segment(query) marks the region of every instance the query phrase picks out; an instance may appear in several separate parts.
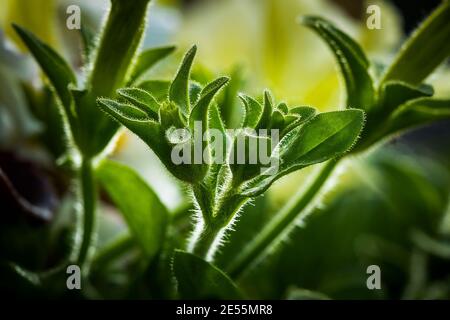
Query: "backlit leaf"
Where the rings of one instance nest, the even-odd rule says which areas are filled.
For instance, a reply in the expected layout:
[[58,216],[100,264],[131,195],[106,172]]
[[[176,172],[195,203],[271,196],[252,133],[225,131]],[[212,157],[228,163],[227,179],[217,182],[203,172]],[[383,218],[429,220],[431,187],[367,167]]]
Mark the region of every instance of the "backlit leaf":
[[196,46],[193,46],[185,55],[181,65],[177,72],[176,76],[170,86],[169,93],[169,99],[177,104],[180,108],[184,114],[188,114],[190,110],[190,103],[188,89],[188,85],[190,74],[191,67],[197,50]]
[[359,108],[365,110],[369,110],[372,106],[374,102],[374,90],[372,80],[368,72],[369,64],[367,59],[359,45],[348,36],[323,18],[311,16],[305,16],[302,20],[303,24],[313,29],[326,43],[331,49],[337,61],[345,81],[347,95],[346,108]]
[[134,170],[122,164],[108,160],[106,160],[101,163],[96,172],[98,178],[101,185],[105,189],[124,217],[132,234],[140,246],[147,257],[153,257],[159,250],[163,244],[168,218],[168,214],[167,210],[153,190],[147,184]]

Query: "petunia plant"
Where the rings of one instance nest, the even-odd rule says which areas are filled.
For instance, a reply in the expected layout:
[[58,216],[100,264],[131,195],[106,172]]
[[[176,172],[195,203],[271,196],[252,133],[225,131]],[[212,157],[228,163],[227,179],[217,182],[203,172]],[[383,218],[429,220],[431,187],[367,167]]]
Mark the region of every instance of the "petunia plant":
[[96,232],[96,184],[93,172],[96,162],[106,154],[107,148],[119,128],[118,123],[112,120],[97,107],[96,100],[98,96],[115,96],[117,88],[141,82],[145,72],[161,59],[173,51],[174,47],[165,47],[149,49],[139,53],[139,49],[145,25],[147,8],[150,0],[127,1],[123,0],[113,0],[107,19],[98,40],[88,28],[82,26],[80,34],[84,44],[84,65],[79,76],[58,53],[40,40],[29,31],[17,25],[12,26],[37,61],[52,87],[62,113],[67,141],[66,151],[62,158],[71,158],[75,165],[80,181],[80,194],[83,210],[76,239],[80,240],[75,246],[72,260],[83,266],[87,264],[95,246]]
[[[196,51],[195,45],[186,54],[173,80],[167,88],[166,93],[158,100],[155,96],[160,96],[160,91],[148,86],[144,88],[122,88],[117,91],[119,99],[98,99],[99,107],[137,135],[152,149],[171,174],[188,185],[196,208],[195,227],[187,249],[207,260],[213,260],[215,251],[222,241],[225,231],[231,226],[239,211],[251,200],[265,192],[273,182],[290,172],[340,156],[351,149],[358,137],[364,124],[364,111],[355,109],[323,113],[318,113],[315,108],[303,106],[290,108],[284,103],[275,104],[269,91],[265,91],[261,102],[245,94],[240,95],[244,112],[241,127],[236,130],[227,129],[222,121],[218,105],[214,100],[215,95],[227,84],[229,78],[221,77],[203,86],[190,80],[190,71]],[[186,157],[184,163],[174,158],[174,154]],[[195,159],[199,153],[201,158]]]
[[[300,22],[313,31],[329,46],[335,58],[346,89],[345,109],[362,109],[366,115],[366,122],[360,138],[352,150],[343,157],[363,152],[378,145],[382,142],[409,129],[428,124],[440,120],[450,118],[450,100],[433,98],[433,88],[423,82],[438,66],[450,56],[450,1],[444,1],[418,28],[405,42],[390,66],[385,66],[379,77],[375,69],[360,46],[350,37],[327,20],[316,16],[306,16],[301,18]],[[339,161],[333,160],[326,163],[310,183],[304,188],[284,207],[275,216],[229,265],[227,270],[231,276],[237,278],[250,269],[252,265],[266,255],[277,243],[280,237],[292,224],[297,217],[305,213],[305,209],[315,198],[333,172]]]
[[[131,292],[141,279],[153,297],[212,298],[240,298],[244,295],[234,282],[271,251],[301,216],[306,214],[324,188],[342,159],[365,152],[405,130],[450,117],[450,100],[433,98],[433,87],[423,82],[450,54],[450,2],[445,0],[405,43],[391,64],[377,70],[357,43],[327,20],[314,16],[302,17],[301,23],[317,34],[328,46],[336,59],[345,87],[346,97],[343,110],[320,112],[311,106],[291,106],[273,96],[268,89],[256,98],[244,93],[236,94],[238,85],[229,85],[230,78],[222,76],[212,80],[208,77],[194,77],[191,73],[197,49],[194,45],[184,56],[171,81],[147,80],[145,74],[150,68],[173,51],[174,47],[153,48],[140,52],[146,13],[150,0],[111,0],[111,7],[98,39],[84,26],[80,33],[84,47],[83,70],[75,70],[56,52],[27,30],[18,26],[14,28],[44,72],[61,111],[66,143],[62,158],[73,164],[74,175],[79,178],[79,195],[82,211],[71,256],[63,265],[76,264],[82,268],[87,289],[83,294],[88,297],[97,295],[96,278],[116,258],[137,248],[139,252],[136,259],[137,276],[127,286]],[[124,165],[105,159],[120,127],[125,127],[146,143],[171,175],[187,188],[194,211],[190,217],[189,207],[182,210],[185,215],[169,212],[156,194],[136,172]],[[279,179],[291,173],[318,164],[318,172],[251,240],[222,265],[223,271],[216,267],[218,249],[233,235],[232,229],[245,208],[263,194]],[[128,227],[127,233],[104,246],[94,255],[96,240],[97,182],[107,192],[108,198],[121,212]],[[184,239],[185,234],[178,223],[187,216],[193,223],[193,232]],[[19,274],[40,285],[45,277],[16,268]],[[241,110],[227,110],[233,98],[239,98]],[[65,287],[60,274],[53,284]],[[172,276],[176,279],[177,295],[172,294],[173,286]],[[218,98],[225,91],[226,99]],[[237,121],[233,114],[242,115]]]

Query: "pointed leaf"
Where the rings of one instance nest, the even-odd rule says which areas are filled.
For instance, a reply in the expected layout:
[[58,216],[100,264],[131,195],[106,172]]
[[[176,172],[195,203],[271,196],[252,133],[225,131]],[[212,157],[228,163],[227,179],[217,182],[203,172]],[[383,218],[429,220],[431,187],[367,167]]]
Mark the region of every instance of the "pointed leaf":
[[191,67],[197,50],[196,46],[193,46],[186,54],[180,67],[173,81],[170,86],[169,93],[169,99],[174,102],[180,107],[181,111],[185,114],[189,114],[190,109],[190,105],[188,89],[188,85],[190,74]]
[[158,62],[166,57],[170,54],[175,50],[175,46],[168,46],[164,47],[161,47],[148,49],[140,53],[137,59],[136,65],[135,65],[132,73],[128,81],[129,84],[133,84],[146,72],[151,68]]
[[391,80],[399,80],[418,85],[438,66],[450,56],[450,1],[443,1],[441,5],[430,15],[408,39],[402,47],[394,61],[388,69],[383,77],[382,83]]
[[168,217],[168,212],[155,193],[139,175],[132,169],[122,164],[108,160],[104,160],[98,168],[96,173],[101,186],[105,189],[124,217],[133,236],[147,257],[153,257],[160,249],[163,243],[167,225]]
[[[207,175],[204,181],[205,186],[211,193],[215,193],[216,184],[218,183],[217,177],[222,166],[226,164],[227,150],[227,137],[224,124],[219,110],[217,104],[213,103],[209,108],[208,125],[208,129],[213,129],[218,130],[221,134],[219,137],[215,136],[214,137],[208,136],[208,146],[210,150],[211,160],[211,164]],[[211,196],[214,198],[214,195]],[[210,140],[215,139],[212,141]]]
[[194,81],[191,81],[189,84],[189,93],[190,103],[193,105],[195,105],[200,97],[200,94],[202,90],[202,86],[198,83]]
[[[221,156],[220,160],[221,159],[225,160],[227,151],[226,148],[226,140],[227,138],[225,130],[225,126],[221,117],[220,113],[216,104],[213,104],[209,109],[208,125],[208,129],[215,129],[221,132],[221,139],[220,143],[222,143],[221,146],[223,146],[222,150],[216,150],[215,147],[215,143],[209,144],[212,152],[218,157]],[[222,151],[221,155],[217,154]]]
[[179,296],[183,299],[238,299],[242,298],[242,294],[230,278],[221,270],[200,258],[184,251],[176,250],[174,256],[173,269],[175,277],[177,281]]
[[244,128],[248,127],[249,128],[256,128],[261,118],[263,111],[263,106],[257,101],[251,97],[247,95],[243,94],[240,94],[239,97],[241,100],[245,108],[245,117],[243,125]]
[[346,108],[359,108],[365,110],[371,108],[374,102],[374,92],[373,83],[368,71],[369,64],[367,59],[359,45],[348,36],[330,23],[322,18],[311,16],[307,16],[302,19],[303,24],[313,29],[326,43],[331,49],[336,59],[344,78],[347,92],[347,97]]
[[237,128],[241,127],[244,119],[242,116],[243,115],[242,108],[239,107],[239,101],[237,98],[239,93],[239,89],[243,87],[245,81],[243,73],[243,69],[240,65],[235,65],[230,71],[230,82],[220,95],[218,99],[219,110],[222,118],[227,128]]
[[272,114],[273,108],[273,99],[271,94],[270,91],[266,90],[265,89],[264,94],[263,112],[262,114],[259,122],[257,126],[257,129],[267,129],[270,123],[270,119]]
[[70,107],[70,92],[67,86],[71,83],[76,84],[76,79],[71,69],[64,59],[60,56],[51,48],[42,42],[30,32],[14,24],[13,27],[33,55],[55,89],[61,101],[66,109]]
[[245,181],[261,173],[262,166],[268,166],[263,163],[261,156],[265,156],[270,157],[272,150],[272,139],[268,136],[259,136],[254,132],[246,130],[243,130],[237,134],[231,149],[229,164],[233,177],[234,181],[240,180]]
[[261,175],[256,177],[245,184],[241,190],[241,194],[245,196],[255,196],[260,194],[269,188],[272,183],[281,177],[293,171],[343,155],[346,152],[354,145],[362,129],[364,122],[364,114],[361,110],[353,109],[348,110],[329,112],[319,114],[302,126],[297,127],[283,137],[273,152],[273,157],[279,158],[279,164],[274,174],[270,175]]
[[161,134],[161,128],[158,122],[149,119],[145,113],[128,105],[125,105],[109,99],[98,99],[97,101],[100,109],[111,116],[114,120],[123,125],[138,136],[154,150],[158,155],[163,154],[167,151],[166,145],[162,143]]
[[225,77],[221,77],[206,85],[203,89],[200,94],[199,100],[193,108],[189,116],[189,126],[194,129],[194,121],[204,121],[204,127],[205,129],[207,121],[208,107],[216,94],[222,87],[228,83],[229,78]]
[[117,101],[109,99],[100,98],[98,101],[101,105],[106,107],[105,111],[110,114],[115,114],[132,121],[145,121],[150,120],[147,114],[139,109],[130,104],[121,103]]
[[150,118],[157,119],[158,116],[159,104],[153,96],[149,93],[139,88],[122,88],[117,90],[118,94],[129,101],[135,106],[147,114]]
[[362,129],[364,122],[364,113],[356,109],[328,112],[319,114],[303,126],[290,133],[287,137],[279,142],[280,150],[279,149],[283,169],[291,169],[296,166],[303,167],[312,164],[321,162],[341,155],[349,150],[353,145],[357,139]]

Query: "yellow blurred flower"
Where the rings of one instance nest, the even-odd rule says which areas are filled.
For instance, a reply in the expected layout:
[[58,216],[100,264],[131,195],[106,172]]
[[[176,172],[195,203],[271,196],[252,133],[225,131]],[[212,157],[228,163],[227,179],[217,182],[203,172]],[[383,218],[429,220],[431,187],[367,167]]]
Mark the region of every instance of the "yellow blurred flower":
[[[278,99],[283,99],[292,104],[303,104],[312,105],[320,109],[336,109],[340,104],[340,89],[336,70],[332,55],[323,42],[310,31],[298,24],[298,17],[304,14],[315,14],[328,18],[356,39],[366,49],[375,56],[379,57],[391,51],[399,42],[401,34],[398,17],[394,9],[382,1],[374,2],[380,6],[382,30],[369,30],[363,21],[357,21],[348,16],[342,9],[330,1],[319,0],[221,0],[217,1],[202,2],[187,14],[177,38],[177,43],[187,46],[193,42],[199,45],[199,60],[207,67],[217,72],[223,72],[238,64],[245,66],[250,91],[259,92],[266,87],[270,88]],[[363,20],[366,14],[364,9]]]

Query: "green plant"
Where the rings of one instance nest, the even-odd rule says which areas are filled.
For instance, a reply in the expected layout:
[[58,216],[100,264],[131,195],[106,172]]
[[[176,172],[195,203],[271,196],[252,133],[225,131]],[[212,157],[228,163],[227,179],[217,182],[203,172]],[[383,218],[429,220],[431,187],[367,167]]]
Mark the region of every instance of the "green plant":
[[[346,110],[319,113],[315,108],[307,106],[289,106],[283,102],[276,103],[268,89],[258,99],[239,93],[242,112],[230,109],[239,81],[230,88],[228,77],[220,77],[206,84],[191,80],[191,70],[197,48],[193,47],[187,52],[172,81],[144,80],[143,74],[157,62],[172,52],[174,47],[150,49],[137,54],[145,24],[145,12],[150,0],[127,1],[112,0],[112,7],[97,43],[89,30],[82,28],[85,56],[83,72],[79,77],[58,54],[23,28],[15,26],[17,32],[36,59],[49,80],[62,114],[61,119],[52,114],[52,119],[66,134],[66,144],[57,152],[62,159],[69,159],[80,182],[79,197],[82,202],[82,218],[77,227],[78,240],[68,261],[50,271],[32,273],[13,263],[14,275],[36,287],[65,286],[64,267],[69,263],[79,263],[87,279],[83,297],[116,296],[101,287],[102,276],[115,269],[118,258],[128,254],[125,264],[126,275],[118,278],[126,283],[120,297],[242,298],[249,294],[234,282],[270,252],[293,227],[297,219],[306,215],[328,183],[333,182],[331,176],[342,159],[364,152],[408,129],[450,117],[450,100],[432,98],[433,88],[421,82],[450,54],[450,5],[447,0],[431,15],[407,41],[392,64],[378,76],[365,54],[356,42],[329,22],[319,17],[303,17],[302,23],[317,33],[331,49],[338,63],[346,90]],[[185,185],[195,210],[192,218],[187,206],[170,213],[155,193],[138,174],[126,166],[106,159],[110,145],[121,124],[142,139],[158,157],[169,173]],[[323,162],[315,176],[243,247],[233,252],[229,260],[218,264],[217,252],[228,236],[233,238],[232,228],[241,212],[252,210],[251,202],[259,206],[264,200],[261,196],[280,178],[290,173]],[[108,243],[95,253],[98,186],[105,190],[110,200],[120,211],[128,227],[127,232]],[[323,294],[293,287],[291,297],[327,298]],[[194,221],[194,230],[185,244],[186,222],[189,218]],[[414,177],[415,185],[421,185],[421,178],[403,168],[401,177]],[[235,114],[243,114],[239,127],[235,130]],[[4,261],[0,261],[0,275],[4,276]],[[177,281],[175,294],[172,279],[174,275]],[[420,245],[426,243],[419,235]],[[217,97],[225,91],[224,98]]]
[[[263,104],[248,96],[240,95],[246,112],[241,129],[258,129],[251,134],[244,130],[227,131],[220,116],[218,107],[213,101],[214,96],[229,80],[223,76],[202,87],[194,82],[189,83],[190,70],[196,50],[194,46],[186,55],[174,79],[169,86],[166,99],[162,101],[155,100],[151,88],[145,90],[138,88],[119,89],[118,94],[128,102],[123,102],[107,99],[98,99],[102,109],[145,141],[173,175],[189,185],[197,211],[196,226],[188,250],[208,260],[211,260],[227,228],[231,226],[239,210],[252,199],[263,193],[274,182],[281,177],[293,171],[340,156],[350,149],[356,140],[362,128],[364,119],[363,112],[359,110],[350,110],[317,114],[315,108],[305,107],[288,108],[286,104],[280,103],[275,107],[270,93],[265,91]],[[246,159],[259,150],[251,150],[252,139],[259,148],[261,140],[266,140],[268,149],[273,150],[270,156],[279,165],[262,170],[264,164],[261,158],[253,163],[246,161],[242,164],[236,160],[241,155]],[[190,160],[194,158],[197,147],[213,156],[211,161],[183,164],[175,164],[172,156],[174,147],[180,144],[186,148]],[[188,133],[184,139],[173,134],[177,130],[185,128]],[[245,147],[244,155],[238,154],[238,140],[243,140]],[[219,134],[202,140],[203,135],[210,133],[209,129],[216,129]],[[273,128],[278,130],[280,141],[273,141],[272,132]],[[196,122],[202,124],[200,134],[196,134]]]
[[[195,47],[187,53],[179,70],[168,91],[168,100],[158,102],[152,96],[153,90],[123,89],[118,92],[128,103],[106,100],[99,100],[104,110],[143,139],[155,152],[172,174],[189,184],[198,212],[196,228],[188,249],[210,261],[221,241],[225,230],[231,225],[238,211],[253,198],[263,193],[272,183],[285,174],[332,158],[305,189],[283,209],[231,263],[228,270],[233,277],[239,276],[260,256],[266,252],[312,200],[325,183],[340,159],[356,141],[363,124],[363,111],[367,113],[367,122],[361,137],[349,154],[364,151],[379,141],[403,130],[449,116],[449,101],[431,99],[432,88],[419,83],[447,57],[450,49],[445,46],[439,55],[427,57],[427,64],[422,64],[420,59],[411,59],[415,50],[426,42],[429,53],[440,46],[449,35],[448,27],[436,37],[430,39],[430,35],[442,27],[449,15],[449,5],[445,2],[424,24],[405,45],[397,59],[385,72],[381,79],[374,79],[369,71],[370,63],[357,43],[324,19],[316,17],[304,17],[301,22],[320,35],[330,47],[336,57],[342,73],[347,91],[347,111],[316,114],[314,109],[306,107],[290,109],[283,102],[274,108],[270,92],[265,92],[263,105],[249,96],[241,95],[245,109],[242,127],[271,129],[278,128],[282,131],[280,143],[275,147],[272,157],[278,157],[280,165],[276,174],[268,175],[258,173],[262,163],[239,165],[229,162],[224,164],[175,166],[169,156],[171,142],[165,131],[188,127],[193,137],[194,121],[203,121],[206,130],[210,128],[217,128],[223,132],[222,140],[231,139],[233,147],[241,133],[226,137],[225,129],[216,105],[211,103],[213,97],[228,80],[222,77],[201,88],[195,83],[188,84],[189,72],[195,52]],[[194,151],[195,141],[188,139],[189,150]],[[248,136],[244,139],[267,139],[266,136]],[[205,147],[214,153],[214,147],[207,141]],[[230,160],[228,154],[233,151],[232,147],[225,150],[226,158]]]
[[60,156],[73,162],[80,181],[80,195],[83,207],[82,221],[79,225],[77,238],[81,242],[75,245],[74,259],[80,265],[88,267],[95,247],[96,231],[96,213],[97,189],[93,171],[96,164],[107,152],[107,148],[120,126],[99,110],[96,104],[97,96],[115,96],[116,89],[123,86],[139,83],[143,74],[157,62],[173,51],[174,47],[167,47],[151,49],[138,53],[145,25],[145,19],[149,0],[130,1],[120,0],[113,0],[106,22],[97,42],[90,30],[83,27],[81,33],[84,46],[84,64],[82,72],[79,78],[65,60],[51,48],[39,40],[29,31],[14,24],[16,32],[33,55],[47,77],[53,89],[63,116],[60,120],[65,129],[66,139],[65,151]]
[[[412,128],[450,117],[450,101],[446,99],[433,99],[433,87],[422,83],[450,54],[450,26],[448,22],[450,17],[450,2],[444,1],[419,27],[404,44],[392,64],[384,70],[381,77],[374,77],[371,73],[372,67],[361,47],[347,35],[322,18],[310,16],[302,18],[301,22],[314,31],[323,39],[333,52],[344,80],[346,91],[346,108],[360,108],[366,112],[366,124],[359,140],[351,151],[345,156],[350,156],[376,146],[381,142]],[[306,188],[302,188],[275,216],[264,228],[258,236],[248,244],[229,266],[228,271],[231,276],[239,277],[272,248],[283,233],[299,215],[304,215],[305,208],[313,201],[337,165],[337,161],[329,161]]]
[[[385,71],[381,79],[374,79],[369,70],[371,66],[362,49],[349,37],[330,23],[318,17],[303,17],[302,23],[318,33],[331,48],[339,64],[347,91],[347,110],[317,114],[313,108],[308,107],[288,108],[283,102],[273,107],[273,100],[269,92],[265,91],[263,104],[245,94],[240,96],[244,106],[243,128],[266,129],[278,128],[281,132],[280,141],[273,150],[272,157],[277,157],[280,164],[277,173],[268,175],[258,171],[262,165],[260,161],[256,164],[237,165],[232,161],[234,147],[241,134],[248,143],[252,139],[270,139],[270,136],[248,135],[243,131],[228,136],[217,105],[212,102],[213,97],[227,82],[227,78],[219,78],[202,88],[196,83],[189,83],[189,73],[195,52],[195,47],[188,52],[167,92],[165,100],[157,101],[151,88],[144,90],[136,88],[121,89],[117,92],[128,102],[100,99],[99,103],[104,110],[143,139],[158,156],[172,174],[189,185],[197,209],[196,228],[187,249],[211,262],[225,232],[232,224],[240,209],[252,199],[263,193],[276,180],[286,174],[313,164],[329,160],[315,177],[237,256],[229,265],[228,272],[233,277],[238,277],[267,252],[304,209],[309,205],[326,182],[341,158],[351,149],[347,154],[352,154],[366,150],[377,142],[414,126],[449,117],[449,101],[432,99],[432,88],[419,83],[448,56],[449,48],[443,48],[444,53],[428,59],[425,65],[418,60],[408,58],[425,40],[429,48],[441,46],[444,38],[449,36],[448,25],[439,37],[429,39],[429,34],[442,27],[449,14],[449,5],[445,2],[424,24],[405,45],[396,61]],[[227,162],[222,164],[175,166],[169,155],[172,146],[181,141],[171,141],[165,132],[187,127],[193,138],[195,121],[203,121],[204,126],[202,134],[212,127],[223,132],[222,141],[231,140],[230,147],[224,151]],[[203,145],[212,154],[219,152],[208,139]],[[182,142],[188,144],[190,152],[194,153],[195,140],[189,139]],[[364,111],[367,115],[366,125],[363,131]],[[411,76],[410,69],[421,69]],[[176,269],[175,274],[184,278],[180,271]],[[357,139],[362,129],[361,139]]]

